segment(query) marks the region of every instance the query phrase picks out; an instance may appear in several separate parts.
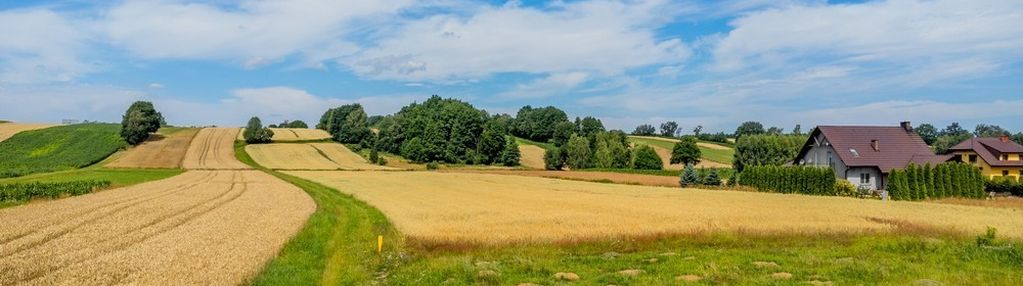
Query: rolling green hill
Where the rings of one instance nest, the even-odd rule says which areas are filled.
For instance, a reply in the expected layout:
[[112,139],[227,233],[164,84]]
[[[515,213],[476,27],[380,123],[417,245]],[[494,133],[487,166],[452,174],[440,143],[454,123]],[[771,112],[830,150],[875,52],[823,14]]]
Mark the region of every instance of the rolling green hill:
[[0,143],[0,177],[14,177],[28,174],[80,168],[100,161],[125,146],[124,141],[119,136],[120,124],[76,124],[22,132]]

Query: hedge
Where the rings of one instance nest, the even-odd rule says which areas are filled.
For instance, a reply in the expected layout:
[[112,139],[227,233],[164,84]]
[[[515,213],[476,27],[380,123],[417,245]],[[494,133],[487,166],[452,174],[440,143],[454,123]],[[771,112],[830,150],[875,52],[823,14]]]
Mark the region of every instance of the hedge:
[[753,187],[761,191],[785,193],[794,193],[816,195],[837,195],[835,190],[836,178],[834,171],[830,168],[824,168],[801,166],[747,166],[741,173],[738,179],[740,185]]
[[1016,196],[1023,196],[1023,178],[1018,180],[1014,177],[1009,176],[1000,177],[991,179],[986,181],[985,190],[986,192],[1009,193]]
[[959,163],[944,163],[933,166],[929,164],[923,166],[911,164],[904,169],[891,171],[888,176],[887,190],[889,198],[893,200],[919,200],[951,197],[972,198],[982,198],[986,196],[985,187],[985,180],[979,169],[967,164]]
[[35,198],[57,198],[67,194],[72,196],[86,194],[97,190],[111,186],[111,181],[83,180],[79,181],[55,182],[42,183],[40,182],[6,184],[0,185],[0,202],[7,201],[26,201]]

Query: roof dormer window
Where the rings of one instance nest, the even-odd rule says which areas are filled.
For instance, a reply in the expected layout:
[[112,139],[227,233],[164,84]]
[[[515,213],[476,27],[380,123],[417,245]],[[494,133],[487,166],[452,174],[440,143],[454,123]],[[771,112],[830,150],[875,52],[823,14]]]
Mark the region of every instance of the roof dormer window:
[[856,149],[849,149],[849,150],[853,155],[853,156],[857,158],[861,156],[860,155]]

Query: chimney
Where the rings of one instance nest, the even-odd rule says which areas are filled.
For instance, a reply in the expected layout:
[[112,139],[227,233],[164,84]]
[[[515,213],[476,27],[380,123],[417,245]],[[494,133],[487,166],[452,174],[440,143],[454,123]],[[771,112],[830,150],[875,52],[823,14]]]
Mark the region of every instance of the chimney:
[[1003,142],[1009,142],[1009,136],[1004,134],[1000,136],[1000,141]]
[[901,123],[900,121],[900,126],[907,132],[913,132],[913,129],[910,121],[902,121]]
[[877,140],[871,140],[871,147],[875,152],[880,151],[879,148],[879,141]]

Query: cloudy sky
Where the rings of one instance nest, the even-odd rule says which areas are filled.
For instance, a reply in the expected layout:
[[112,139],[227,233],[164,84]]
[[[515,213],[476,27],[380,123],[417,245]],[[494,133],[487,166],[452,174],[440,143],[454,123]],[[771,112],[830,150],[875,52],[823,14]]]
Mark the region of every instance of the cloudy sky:
[[116,121],[132,100],[152,100],[173,125],[242,125],[249,116],[259,115],[268,123],[289,119],[315,120],[328,107],[353,102],[362,103],[370,114],[388,114],[413,101],[420,101],[432,94],[463,99],[492,113],[513,113],[522,105],[556,105],[574,116],[596,115],[612,128],[631,130],[637,124],[676,120],[687,130],[700,123],[708,130],[732,131],[743,120],[757,120],[789,130],[797,123],[807,127],[819,124],[897,124],[901,119],[943,125],[956,120],[970,127],[980,122],[998,124],[1016,131],[1023,129],[1023,0],[838,1],[760,0],[714,1],[528,1],[396,0],[204,1],[0,1],[0,119],[30,122],[54,122],[64,119]]

